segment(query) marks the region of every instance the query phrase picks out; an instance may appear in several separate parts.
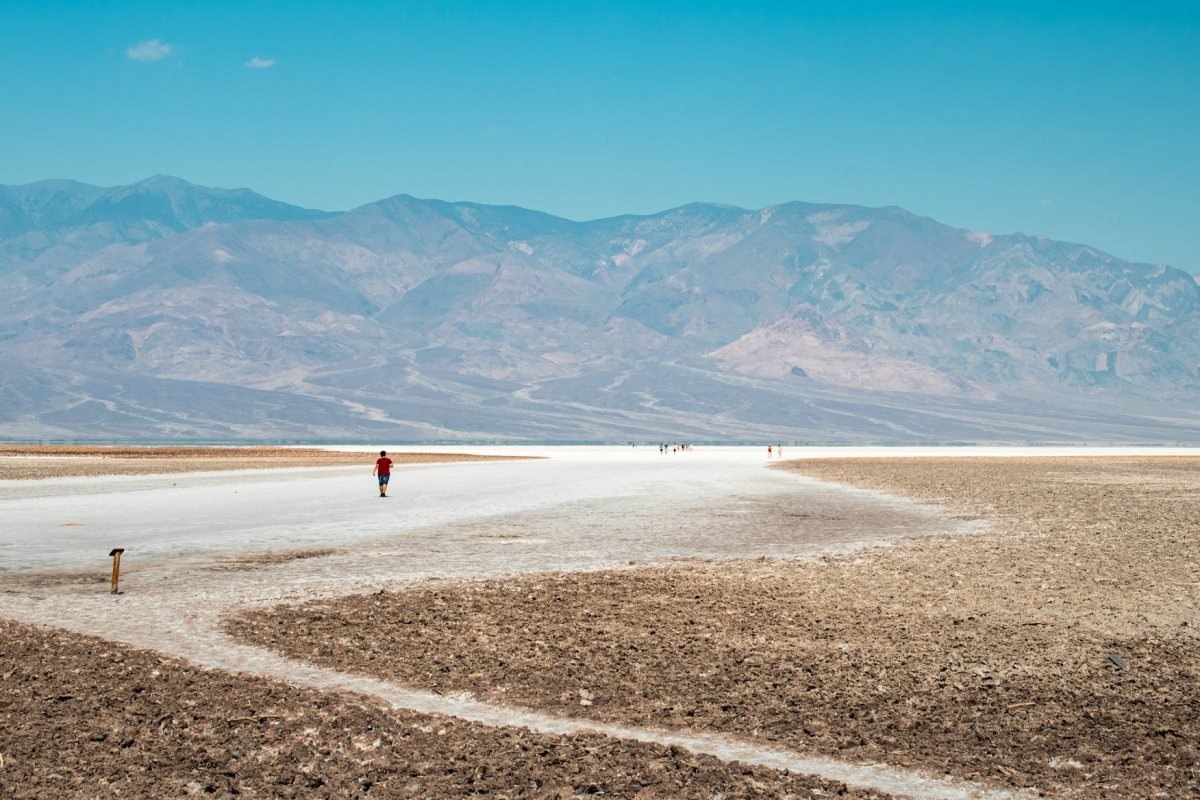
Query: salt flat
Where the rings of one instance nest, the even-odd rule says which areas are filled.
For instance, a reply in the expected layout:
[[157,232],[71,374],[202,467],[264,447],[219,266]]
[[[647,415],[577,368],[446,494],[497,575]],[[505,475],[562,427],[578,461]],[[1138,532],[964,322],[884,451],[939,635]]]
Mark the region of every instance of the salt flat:
[[[656,448],[444,448],[448,451],[546,456],[538,461],[402,466],[394,477],[394,497],[379,499],[369,471],[374,457],[365,447],[363,467],[301,469],[3,482],[0,486],[0,557],[8,573],[0,597],[0,616],[89,634],[190,660],[197,665],[265,676],[326,690],[347,689],[379,697],[398,707],[462,717],[495,726],[519,725],[549,732],[607,729],[614,736],[664,743],[683,741],[653,729],[598,725],[596,720],[561,718],[383,682],[312,664],[231,637],[222,626],[228,612],[417,585],[427,578],[472,579],[538,573],[650,566],[679,560],[818,555],[840,552],[905,536],[972,531],[980,524],[880,492],[825,483],[768,467],[765,448],[700,448],[692,452],[660,454]],[[763,746],[717,736],[684,745],[757,763],[787,766],[895,794],[924,797],[1007,797],[1004,791],[884,766],[869,775],[832,762],[822,766]],[[923,456],[1196,454],[1200,451],[1176,449],[986,448],[785,448],[785,457],[898,456],[896,475]],[[881,582],[875,568],[844,565],[850,579],[834,584],[841,594],[817,593],[829,605],[814,620],[833,619],[835,610],[855,604],[856,587]],[[128,548],[123,595],[107,594],[107,550],[115,546]],[[919,583],[923,593],[937,592],[942,573],[931,567],[934,578]],[[960,547],[941,537],[932,552],[942,558]],[[852,619],[838,635],[849,642],[863,623]]]
[[[135,476],[97,476],[46,481],[0,481],[0,562],[4,569],[101,567],[111,547],[125,547],[127,570],[168,557],[306,547],[355,547],[367,541],[406,538],[417,549],[437,554],[452,542],[459,546],[492,551],[499,561],[520,560],[519,551],[472,540],[462,527],[474,521],[523,516],[555,527],[535,542],[539,565],[552,567],[603,563],[602,550],[612,559],[743,552],[732,528],[757,544],[756,552],[802,542],[779,540],[778,531],[730,525],[730,515],[746,516],[779,503],[774,523],[784,521],[799,479],[766,471],[765,448],[713,448],[661,455],[656,448],[600,447],[537,448],[442,448],[488,454],[545,456],[545,460],[401,466],[393,478],[391,497],[379,499],[371,474],[373,455],[364,451],[363,466]],[[879,520],[888,529],[918,524],[928,516],[914,511],[908,518]],[[844,512],[847,500],[833,501],[828,489],[811,491]],[[859,530],[854,536],[874,537],[876,530]]]
[[[554,531],[534,542],[537,558],[529,567],[556,568],[598,566],[618,560],[677,556],[786,555],[908,532],[930,521],[929,512],[908,503],[899,514],[897,501],[850,490],[837,490],[767,470],[766,447],[700,447],[691,452],[660,454],[657,447],[395,447],[392,452],[433,452],[536,456],[546,460],[412,465],[397,469],[390,498],[378,498],[371,475],[372,451],[363,447],[363,466],[130,476],[99,476],[37,481],[0,481],[0,569],[101,567],[111,547],[126,547],[127,569],[168,557],[291,548],[355,547],[369,541],[408,536],[417,552],[438,540],[437,554],[452,542],[464,545],[464,529],[474,521],[535,516]],[[1174,448],[787,448],[786,458],[949,455],[1182,454],[1200,451]],[[473,566],[486,573],[504,564],[485,565],[484,549],[513,566],[521,564],[521,548],[488,548],[474,541],[481,557]],[[432,564],[418,574],[438,574],[439,566]],[[446,538],[445,526],[461,526]]]

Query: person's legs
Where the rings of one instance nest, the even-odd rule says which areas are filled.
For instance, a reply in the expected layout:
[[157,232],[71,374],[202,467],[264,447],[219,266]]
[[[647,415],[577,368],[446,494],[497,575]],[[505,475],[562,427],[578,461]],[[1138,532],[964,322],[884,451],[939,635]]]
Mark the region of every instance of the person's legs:
[[390,475],[382,475],[379,478],[380,497],[386,497],[389,479]]

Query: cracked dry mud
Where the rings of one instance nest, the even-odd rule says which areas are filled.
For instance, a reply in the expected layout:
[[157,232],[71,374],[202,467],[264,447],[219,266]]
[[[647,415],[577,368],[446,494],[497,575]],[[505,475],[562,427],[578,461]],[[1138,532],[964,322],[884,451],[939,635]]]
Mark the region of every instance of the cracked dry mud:
[[670,747],[624,741],[601,735],[553,736],[392,709],[364,696],[294,687],[278,681],[191,666],[187,663],[91,637],[0,620],[0,797],[13,800],[119,797],[126,798],[238,797],[283,798],[446,798],[483,796],[497,798],[565,798],[596,795],[639,798],[846,798],[850,800],[884,800],[885,796],[810,777],[725,762]]
[[1183,797],[1200,795],[1200,586],[1200,459],[1182,458],[945,458],[794,461],[782,466],[813,476],[940,503],[959,515],[995,520],[991,531],[911,539],[900,546],[812,562],[773,560],[695,563],[676,567],[548,575],[464,583],[436,582],[405,589],[242,613],[227,623],[232,634],[306,661],[438,691],[467,691],[482,699],[602,720],[732,734],[852,760],[878,761],[1073,798]]

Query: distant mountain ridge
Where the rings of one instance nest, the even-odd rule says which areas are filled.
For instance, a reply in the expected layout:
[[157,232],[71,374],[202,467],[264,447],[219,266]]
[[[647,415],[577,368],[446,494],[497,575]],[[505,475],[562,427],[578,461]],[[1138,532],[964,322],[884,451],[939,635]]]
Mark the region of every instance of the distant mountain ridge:
[[32,231],[47,232],[100,224],[154,223],[164,230],[182,231],[208,223],[233,222],[248,219],[290,220],[320,218],[328,214],[272,200],[247,189],[230,190],[199,187],[174,177],[159,175],[132,185],[107,188],[66,180],[50,180],[17,186],[0,186],[0,236],[7,238]]
[[62,180],[0,189],[0,436],[11,438],[464,440],[762,440],[863,442],[1030,441],[1193,442],[1200,431],[1195,402],[1200,392],[1200,287],[1191,276],[1170,267],[1127,262],[1088,247],[1019,234],[993,235],[956,229],[899,209],[794,202],[759,210],[698,203],[655,214],[576,222],[521,208],[395,196],[338,214],[299,208],[245,190],[210,189],[161,175],[130,186],[106,188]]

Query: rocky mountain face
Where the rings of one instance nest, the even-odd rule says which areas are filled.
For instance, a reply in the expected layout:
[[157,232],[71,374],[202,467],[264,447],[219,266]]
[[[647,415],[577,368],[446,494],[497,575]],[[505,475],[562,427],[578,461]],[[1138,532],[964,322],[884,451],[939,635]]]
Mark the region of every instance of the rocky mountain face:
[[854,442],[1195,442],[1200,431],[1200,285],[1180,270],[1123,261],[1090,248],[1020,234],[997,236],[955,229],[899,209],[792,203],[756,211],[700,203],[652,215],[574,222],[519,208],[422,200],[401,195],[338,214],[297,208],[245,190],[210,189],[159,176],[130,187],[102,188],[62,180],[0,188],[0,437],[21,439],[546,440],[672,440]]

